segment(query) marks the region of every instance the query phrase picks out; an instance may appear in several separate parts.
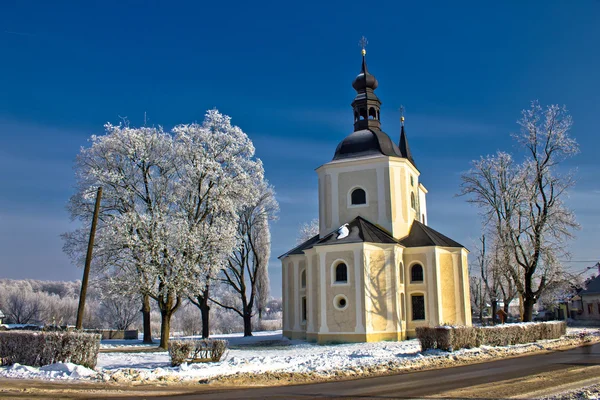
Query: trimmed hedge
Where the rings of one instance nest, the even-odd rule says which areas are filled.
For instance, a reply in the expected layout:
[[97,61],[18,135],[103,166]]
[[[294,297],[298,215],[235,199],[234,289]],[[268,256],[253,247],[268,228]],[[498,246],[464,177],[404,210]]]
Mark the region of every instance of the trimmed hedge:
[[91,368],[95,368],[100,345],[100,335],[77,332],[42,332],[20,331],[2,331],[0,335],[0,365],[10,365],[16,363],[32,366],[41,366],[61,362],[69,362]]
[[466,348],[478,347],[482,345],[495,346],[505,346],[517,344],[531,343],[539,340],[556,339],[566,334],[566,324],[563,320],[559,322],[550,322],[507,324],[494,326],[478,327],[454,326],[426,327],[417,327],[416,332],[423,351],[436,348],[443,350],[450,351]]
[[199,340],[185,339],[183,340],[171,340],[169,343],[169,354],[171,358],[171,362],[172,366],[178,366],[185,362],[219,362],[228,348],[228,342],[224,340],[205,339]]

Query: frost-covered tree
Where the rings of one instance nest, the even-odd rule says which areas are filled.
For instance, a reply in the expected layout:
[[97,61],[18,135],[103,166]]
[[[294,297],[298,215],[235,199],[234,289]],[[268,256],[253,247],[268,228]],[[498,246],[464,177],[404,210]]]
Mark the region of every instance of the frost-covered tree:
[[463,181],[461,193],[469,196],[469,201],[479,207],[487,225],[496,233],[503,251],[510,253],[511,263],[507,266],[510,276],[523,300],[523,321],[532,320],[533,307],[548,286],[561,279],[564,272],[558,260],[567,254],[566,243],[573,235],[573,230],[578,228],[574,214],[562,201],[575,182],[570,174],[562,175],[558,169],[560,163],[578,152],[577,142],[568,134],[573,123],[571,117],[564,108],[554,105],[543,108],[535,101],[529,110],[524,110],[520,121],[521,133],[514,135],[524,154],[523,163],[517,163],[510,154],[502,152],[474,161],[472,169],[462,176]]
[[259,193],[255,183],[262,180],[264,175],[262,163],[254,157],[254,147],[247,135],[238,127],[231,124],[230,118],[213,110],[208,112],[203,124],[180,125],[174,129],[179,153],[188,161],[185,168],[181,170],[180,179],[185,183],[179,194],[179,206],[196,232],[196,245],[191,247],[185,253],[191,265],[198,266],[194,270],[195,278],[190,280],[187,289],[190,301],[198,307],[201,312],[203,337],[208,337],[210,332],[209,315],[210,311],[209,300],[211,289],[217,274],[225,264],[228,256],[232,252],[237,240],[237,223],[240,211],[255,199]]
[[140,312],[139,306],[140,304],[139,296],[123,296],[115,293],[107,289],[106,293],[103,293],[99,308],[100,315],[99,316],[104,325],[110,328],[120,330],[127,330],[138,320]]
[[113,290],[133,295],[140,294],[155,300],[161,313],[161,347],[167,349],[171,317],[186,297],[196,294],[220,268],[235,244],[235,222],[238,218],[238,211],[252,195],[251,177],[263,173],[261,161],[254,159],[254,148],[246,134],[237,127],[231,125],[230,118],[215,110],[207,111],[203,124],[177,125],[170,134],[156,127],[133,128],[126,125],[113,126],[107,123],[105,136],[92,136],[92,146],[81,150],[77,160],[78,190],[71,200],[70,208],[73,216],[87,223],[90,219],[92,192],[99,186],[103,187],[100,230],[97,234],[96,267],[105,276]]
[[4,313],[9,321],[15,324],[34,324],[42,322],[42,314],[44,310],[44,305],[42,296],[38,293],[35,293],[31,291],[24,291],[12,288],[6,297],[6,301],[4,306]]
[[478,274],[479,274],[478,265],[474,265],[470,268],[469,279],[469,283],[471,306],[471,310],[473,314],[473,317],[478,316],[480,322],[484,321],[483,320],[483,313],[485,306],[485,302],[483,290],[483,284],[481,279]]
[[[168,226],[166,215],[173,194],[172,183],[174,168],[172,137],[160,128],[132,128],[126,124],[117,126],[106,124],[104,136],[92,136],[90,148],[82,148],[76,162],[77,192],[70,200],[69,209],[73,218],[81,220],[84,226],[77,231],[65,234],[65,249],[75,260],[80,259],[85,252],[85,238],[91,219],[95,188],[103,186],[103,196],[100,211],[100,221],[96,235],[93,264],[96,273],[103,274],[112,279],[114,290],[132,295],[141,294],[145,297],[144,305],[148,304],[154,288],[158,286],[159,277],[154,273],[161,268],[163,240],[167,232],[164,228]],[[145,340],[149,334],[149,325],[145,324]],[[162,310],[168,312],[169,305],[163,304]],[[165,289],[166,298],[173,299]],[[149,317],[149,312],[144,317]]]
[[237,298],[235,302],[227,302],[222,299],[212,299],[212,301],[224,308],[234,311],[244,319],[244,336],[252,336],[252,318],[257,308],[265,307],[268,296],[268,273],[271,239],[269,228],[269,222],[275,219],[278,208],[273,189],[260,176],[253,186],[259,189],[258,196],[255,201],[247,205],[240,211],[240,215],[237,225],[237,246],[223,267],[221,281],[228,286],[235,293]]
[[491,231],[483,234],[479,244],[476,248],[477,273],[480,278],[481,292],[484,296],[491,306],[491,315],[493,323],[497,322],[497,313],[500,302],[504,304],[504,310],[508,315],[509,307],[509,303],[513,300],[516,295],[515,286],[510,275],[511,253],[504,248],[495,231]]
[[300,225],[296,242],[298,245],[303,243],[314,236],[319,234],[319,219],[314,219],[309,222],[304,223]]

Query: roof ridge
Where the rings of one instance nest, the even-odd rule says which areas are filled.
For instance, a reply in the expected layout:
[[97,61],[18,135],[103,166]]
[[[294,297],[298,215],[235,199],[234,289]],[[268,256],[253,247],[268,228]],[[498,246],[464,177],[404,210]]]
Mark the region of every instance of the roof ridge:
[[298,245],[290,250],[276,258],[280,259],[286,256],[291,254],[295,251],[301,249],[303,250],[304,245],[305,246],[320,236],[320,234],[316,234]]
[[393,235],[393,234],[383,227],[377,224],[375,224],[364,218],[360,216],[355,217],[357,218],[361,218],[359,219],[367,223],[365,226],[369,226],[369,225],[376,228],[391,238],[395,241],[399,243],[399,242]]
[[434,237],[430,234],[431,228],[427,229],[428,227],[417,220],[413,220],[418,223],[418,225],[421,229],[428,237],[430,239],[435,242],[437,238]]

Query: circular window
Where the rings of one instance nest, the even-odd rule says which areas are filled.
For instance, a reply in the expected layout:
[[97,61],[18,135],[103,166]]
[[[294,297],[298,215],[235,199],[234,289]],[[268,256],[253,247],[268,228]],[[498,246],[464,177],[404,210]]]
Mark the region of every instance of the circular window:
[[343,295],[336,295],[334,299],[334,304],[335,308],[339,310],[343,310],[347,308],[348,304],[348,302],[347,298]]

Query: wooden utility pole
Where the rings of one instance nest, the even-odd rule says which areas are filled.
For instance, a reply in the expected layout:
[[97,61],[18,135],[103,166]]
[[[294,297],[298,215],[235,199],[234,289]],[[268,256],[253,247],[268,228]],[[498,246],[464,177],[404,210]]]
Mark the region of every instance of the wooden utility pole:
[[89,275],[96,228],[99,211],[100,202],[102,194],[102,187],[98,187],[94,212],[92,222],[86,257],[83,277],[82,282],[78,310],[77,314],[76,329],[82,329],[82,325],[84,313],[85,302],[86,298]]

